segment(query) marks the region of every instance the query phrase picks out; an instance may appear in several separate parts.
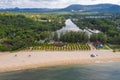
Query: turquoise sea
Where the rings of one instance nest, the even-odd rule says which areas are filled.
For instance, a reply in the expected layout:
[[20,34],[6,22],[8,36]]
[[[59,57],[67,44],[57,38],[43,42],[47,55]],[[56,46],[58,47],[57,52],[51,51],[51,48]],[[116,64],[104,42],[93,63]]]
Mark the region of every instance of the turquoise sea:
[[18,71],[12,72],[0,73],[0,80],[120,80],[120,62],[115,62],[117,63],[102,63],[90,64],[74,65],[60,66],[45,68],[32,69],[30,70]]

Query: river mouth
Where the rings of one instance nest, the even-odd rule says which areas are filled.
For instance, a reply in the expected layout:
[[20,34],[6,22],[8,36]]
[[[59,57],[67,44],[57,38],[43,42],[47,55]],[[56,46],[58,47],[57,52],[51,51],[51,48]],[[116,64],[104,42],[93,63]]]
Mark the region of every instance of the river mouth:
[[89,64],[73,65],[60,66],[45,68],[41,68],[28,70],[20,71],[12,72],[4,73],[0,73],[0,80],[119,80],[120,78],[119,73],[120,75],[120,62],[115,62],[113,63],[105,63],[93,64]]

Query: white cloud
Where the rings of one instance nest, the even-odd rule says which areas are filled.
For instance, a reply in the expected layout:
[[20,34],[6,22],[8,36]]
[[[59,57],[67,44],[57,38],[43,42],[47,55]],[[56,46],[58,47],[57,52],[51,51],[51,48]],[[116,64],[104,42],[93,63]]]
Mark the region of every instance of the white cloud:
[[65,7],[71,4],[84,4],[89,5],[93,4],[106,3],[119,4],[120,6],[120,0],[0,0],[0,8],[6,8],[17,7],[26,8],[24,7],[28,7],[32,8],[30,7],[43,8],[60,8]]

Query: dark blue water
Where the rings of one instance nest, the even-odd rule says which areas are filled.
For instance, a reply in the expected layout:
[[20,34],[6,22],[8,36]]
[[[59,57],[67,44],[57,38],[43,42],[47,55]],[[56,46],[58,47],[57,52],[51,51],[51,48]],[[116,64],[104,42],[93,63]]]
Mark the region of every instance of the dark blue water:
[[4,73],[0,73],[0,80],[120,80],[120,63],[116,62],[118,63],[104,63],[84,65],[74,65],[60,66],[47,68],[27,70],[23,71],[11,72]]

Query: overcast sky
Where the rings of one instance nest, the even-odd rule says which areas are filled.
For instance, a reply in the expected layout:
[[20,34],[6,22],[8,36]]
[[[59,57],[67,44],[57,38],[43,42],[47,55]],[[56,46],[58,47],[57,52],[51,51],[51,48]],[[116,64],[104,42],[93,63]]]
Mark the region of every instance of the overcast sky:
[[89,5],[93,4],[108,3],[116,4],[120,5],[120,0],[0,0],[0,8],[12,8],[16,7],[25,8],[30,8],[34,7],[35,8],[62,8],[68,6],[72,4],[84,4]]

